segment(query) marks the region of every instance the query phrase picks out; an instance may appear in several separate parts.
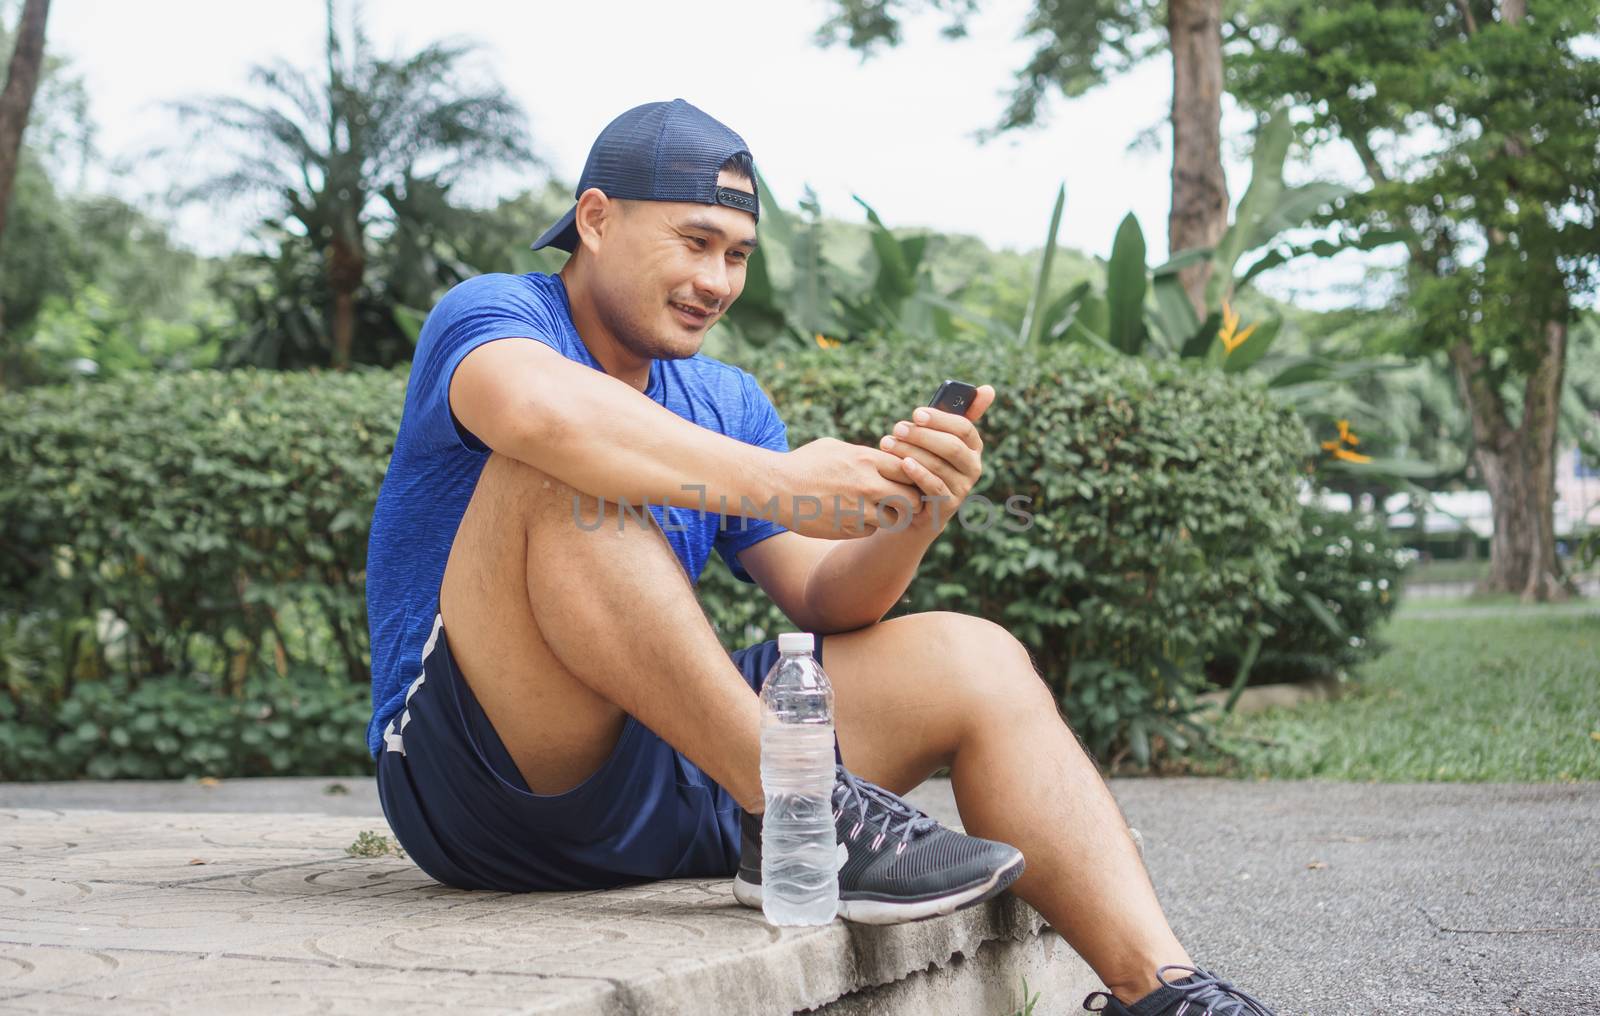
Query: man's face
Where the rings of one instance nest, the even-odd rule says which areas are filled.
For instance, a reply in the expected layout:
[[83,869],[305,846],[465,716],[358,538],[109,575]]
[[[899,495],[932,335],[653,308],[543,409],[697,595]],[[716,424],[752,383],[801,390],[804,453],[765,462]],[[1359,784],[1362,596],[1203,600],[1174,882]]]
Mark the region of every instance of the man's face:
[[[703,343],[706,332],[743,291],[747,260],[756,246],[755,220],[750,214],[721,205],[669,202],[612,200],[613,216],[597,249],[590,250],[596,310],[605,325],[628,350],[641,358],[676,359],[694,355]],[[718,185],[753,192],[752,182],[725,170],[719,176]]]

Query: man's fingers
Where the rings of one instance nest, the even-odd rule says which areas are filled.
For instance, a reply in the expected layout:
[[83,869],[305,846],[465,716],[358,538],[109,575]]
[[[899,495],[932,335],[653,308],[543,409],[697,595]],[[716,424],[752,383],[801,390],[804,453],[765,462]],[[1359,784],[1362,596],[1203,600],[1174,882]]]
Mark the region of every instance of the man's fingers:
[[875,517],[875,527],[893,530],[902,528],[916,512],[921,502],[920,492],[914,496],[894,494],[880,500],[874,507]]
[[[982,440],[972,420],[963,416],[927,407],[920,407],[912,413],[912,424],[933,430],[953,435],[974,452],[982,449]],[[907,422],[902,421],[897,427]]]
[[[916,448],[920,448],[941,459],[960,472],[976,474],[981,468],[978,450],[955,434],[935,429],[930,426],[910,424],[903,421],[894,427],[895,433],[880,442],[880,446],[892,454],[903,457]],[[926,462],[930,467],[938,469],[937,464]]]
[[928,489],[922,473],[917,473],[916,466],[921,465],[923,472],[936,475],[944,482],[947,488],[953,488],[959,471],[951,463],[932,452],[914,445],[907,441],[898,441],[887,437],[883,439],[885,445],[893,441],[892,450],[901,459],[903,466],[908,458],[913,464],[905,466],[907,475],[925,492],[936,493]]
[[918,483],[922,491],[932,497],[948,498],[954,496],[944,477],[914,458],[907,458],[906,463],[907,471]]
[[919,488],[905,471],[901,456],[878,449],[873,449],[877,454],[874,461],[878,468],[880,476],[896,486],[894,490],[884,491],[884,495],[895,492],[916,498]]
[[[877,467],[881,475],[889,476],[887,471],[892,471],[899,465],[899,457],[879,448],[869,448],[869,452],[872,457],[873,464]],[[902,479],[895,482],[908,482]]]
[[996,390],[990,385],[985,384],[978,387],[976,395],[972,404],[969,408],[968,420],[974,423],[980,420],[996,399]]
[[886,483],[873,497],[875,510],[879,513],[879,526],[894,527],[900,515],[913,515],[922,509],[922,489],[909,474],[901,457],[873,448],[875,460]]

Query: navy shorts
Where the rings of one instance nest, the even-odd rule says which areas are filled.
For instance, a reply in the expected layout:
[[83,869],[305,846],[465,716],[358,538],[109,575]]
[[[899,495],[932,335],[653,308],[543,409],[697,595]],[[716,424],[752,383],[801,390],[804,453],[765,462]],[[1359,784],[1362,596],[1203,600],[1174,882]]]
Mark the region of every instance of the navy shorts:
[[[422,672],[408,689],[404,710],[387,725],[377,767],[379,795],[387,820],[400,844],[423,871],[441,883],[460,888],[511,891],[600,889],[664,878],[733,876],[740,860],[739,805],[724,789],[637,719],[628,715],[615,749],[599,769],[574,788],[551,796],[531,792],[452,658],[441,619],[438,615],[424,653]],[[779,655],[774,639],[732,652],[731,656],[754,693]],[[815,658],[821,662],[823,637],[817,636]]]

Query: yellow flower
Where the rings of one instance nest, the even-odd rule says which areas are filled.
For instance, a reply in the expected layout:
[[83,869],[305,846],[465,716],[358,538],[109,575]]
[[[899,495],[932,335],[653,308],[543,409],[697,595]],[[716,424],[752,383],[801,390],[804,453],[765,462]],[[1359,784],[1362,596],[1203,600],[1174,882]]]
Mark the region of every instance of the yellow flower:
[[840,340],[829,338],[819,333],[815,335],[816,344],[821,348],[826,349],[838,348],[841,344]]
[[1246,327],[1242,332],[1238,330],[1240,318],[1238,313],[1232,310],[1228,302],[1224,300],[1222,326],[1218,333],[1218,337],[1224,346],[1226,356],[1245,343],[1257,327],[1258,322]]
[[1225,342],[1226,351],[1230,353],[1239,346],[1240,346],[1249,338],[1256,328],[1258,324],[1253,323],[1235,336],[1231,344]]
[[1371,457],[1351,450],[1359,443],[1359,439],[1350,429],[1348,419],[1341,419],[1336,421],[1338,432],[1338,438],[1321,442],[1321,447],[1339,460],[1357,463],[1371,462]]

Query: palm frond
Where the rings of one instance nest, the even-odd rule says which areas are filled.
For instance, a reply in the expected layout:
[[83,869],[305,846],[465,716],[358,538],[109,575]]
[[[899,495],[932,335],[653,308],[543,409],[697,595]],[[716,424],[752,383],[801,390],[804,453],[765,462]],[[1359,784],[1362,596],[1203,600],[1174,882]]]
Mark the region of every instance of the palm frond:
[[[334,0],[327,0],[327,34],[321,66],[300,69],[280,60],[251,68],[249,96],[209,96],[168,104],[190,134],[187,147],[161,153],[176,165],[174,199],[181,202],[222,201],[254,192],[272,197],[276,205],[261,238],[281,259],[297,258],[297,267],[278,281],[302,296],[289,307],[259,303],[247,294],[238,297],[253,319],[301,334],[298,340],[265,333],[252,358],[301,361],[310,354],[295,342],[324,343],[329,329],[312,325],[296,308],[324,306],[329,285],[379,300],[390,299],[389,287],[400,286],[415,304],[424,303],[441,275],[461,273],[443,237],[459,227],[464,211],[450,204],[450,189],[460,178],[493,165],[543,166],[534,150],[524,111],[501,87],[466,66],[478,47],[462,40],[439,40],[409,54],[380,59],[374,52],[357,5],[346,22]],[[405,255],[403,277],[365,278],[369,239],[400,245]],[[196,138],[206,145],[207,166],[190,166]],[[337,278],[328,273],[331,246],[344,258]],[[290,222],[305,229],[304,239],[284,231]]]
[[279,60],[267,65],[257,65],[251,69],[249,79],[257,86],[277,93],[288,99],[306,124],[324,123],[328,116],[326,95],[318,92],[317,86],[308,75],[284,61]]
[[233,135],[235,139],[255,145],[254,159],[293,164],[314,163],[325,155],[310,142],[303,127],[281,111],[230,97],[211,97],[204,99],[172,103],[171,107],[182,125],[198,129],[201,133],[190,137],[190,148],[197,141],[213,141],[220,135]]

